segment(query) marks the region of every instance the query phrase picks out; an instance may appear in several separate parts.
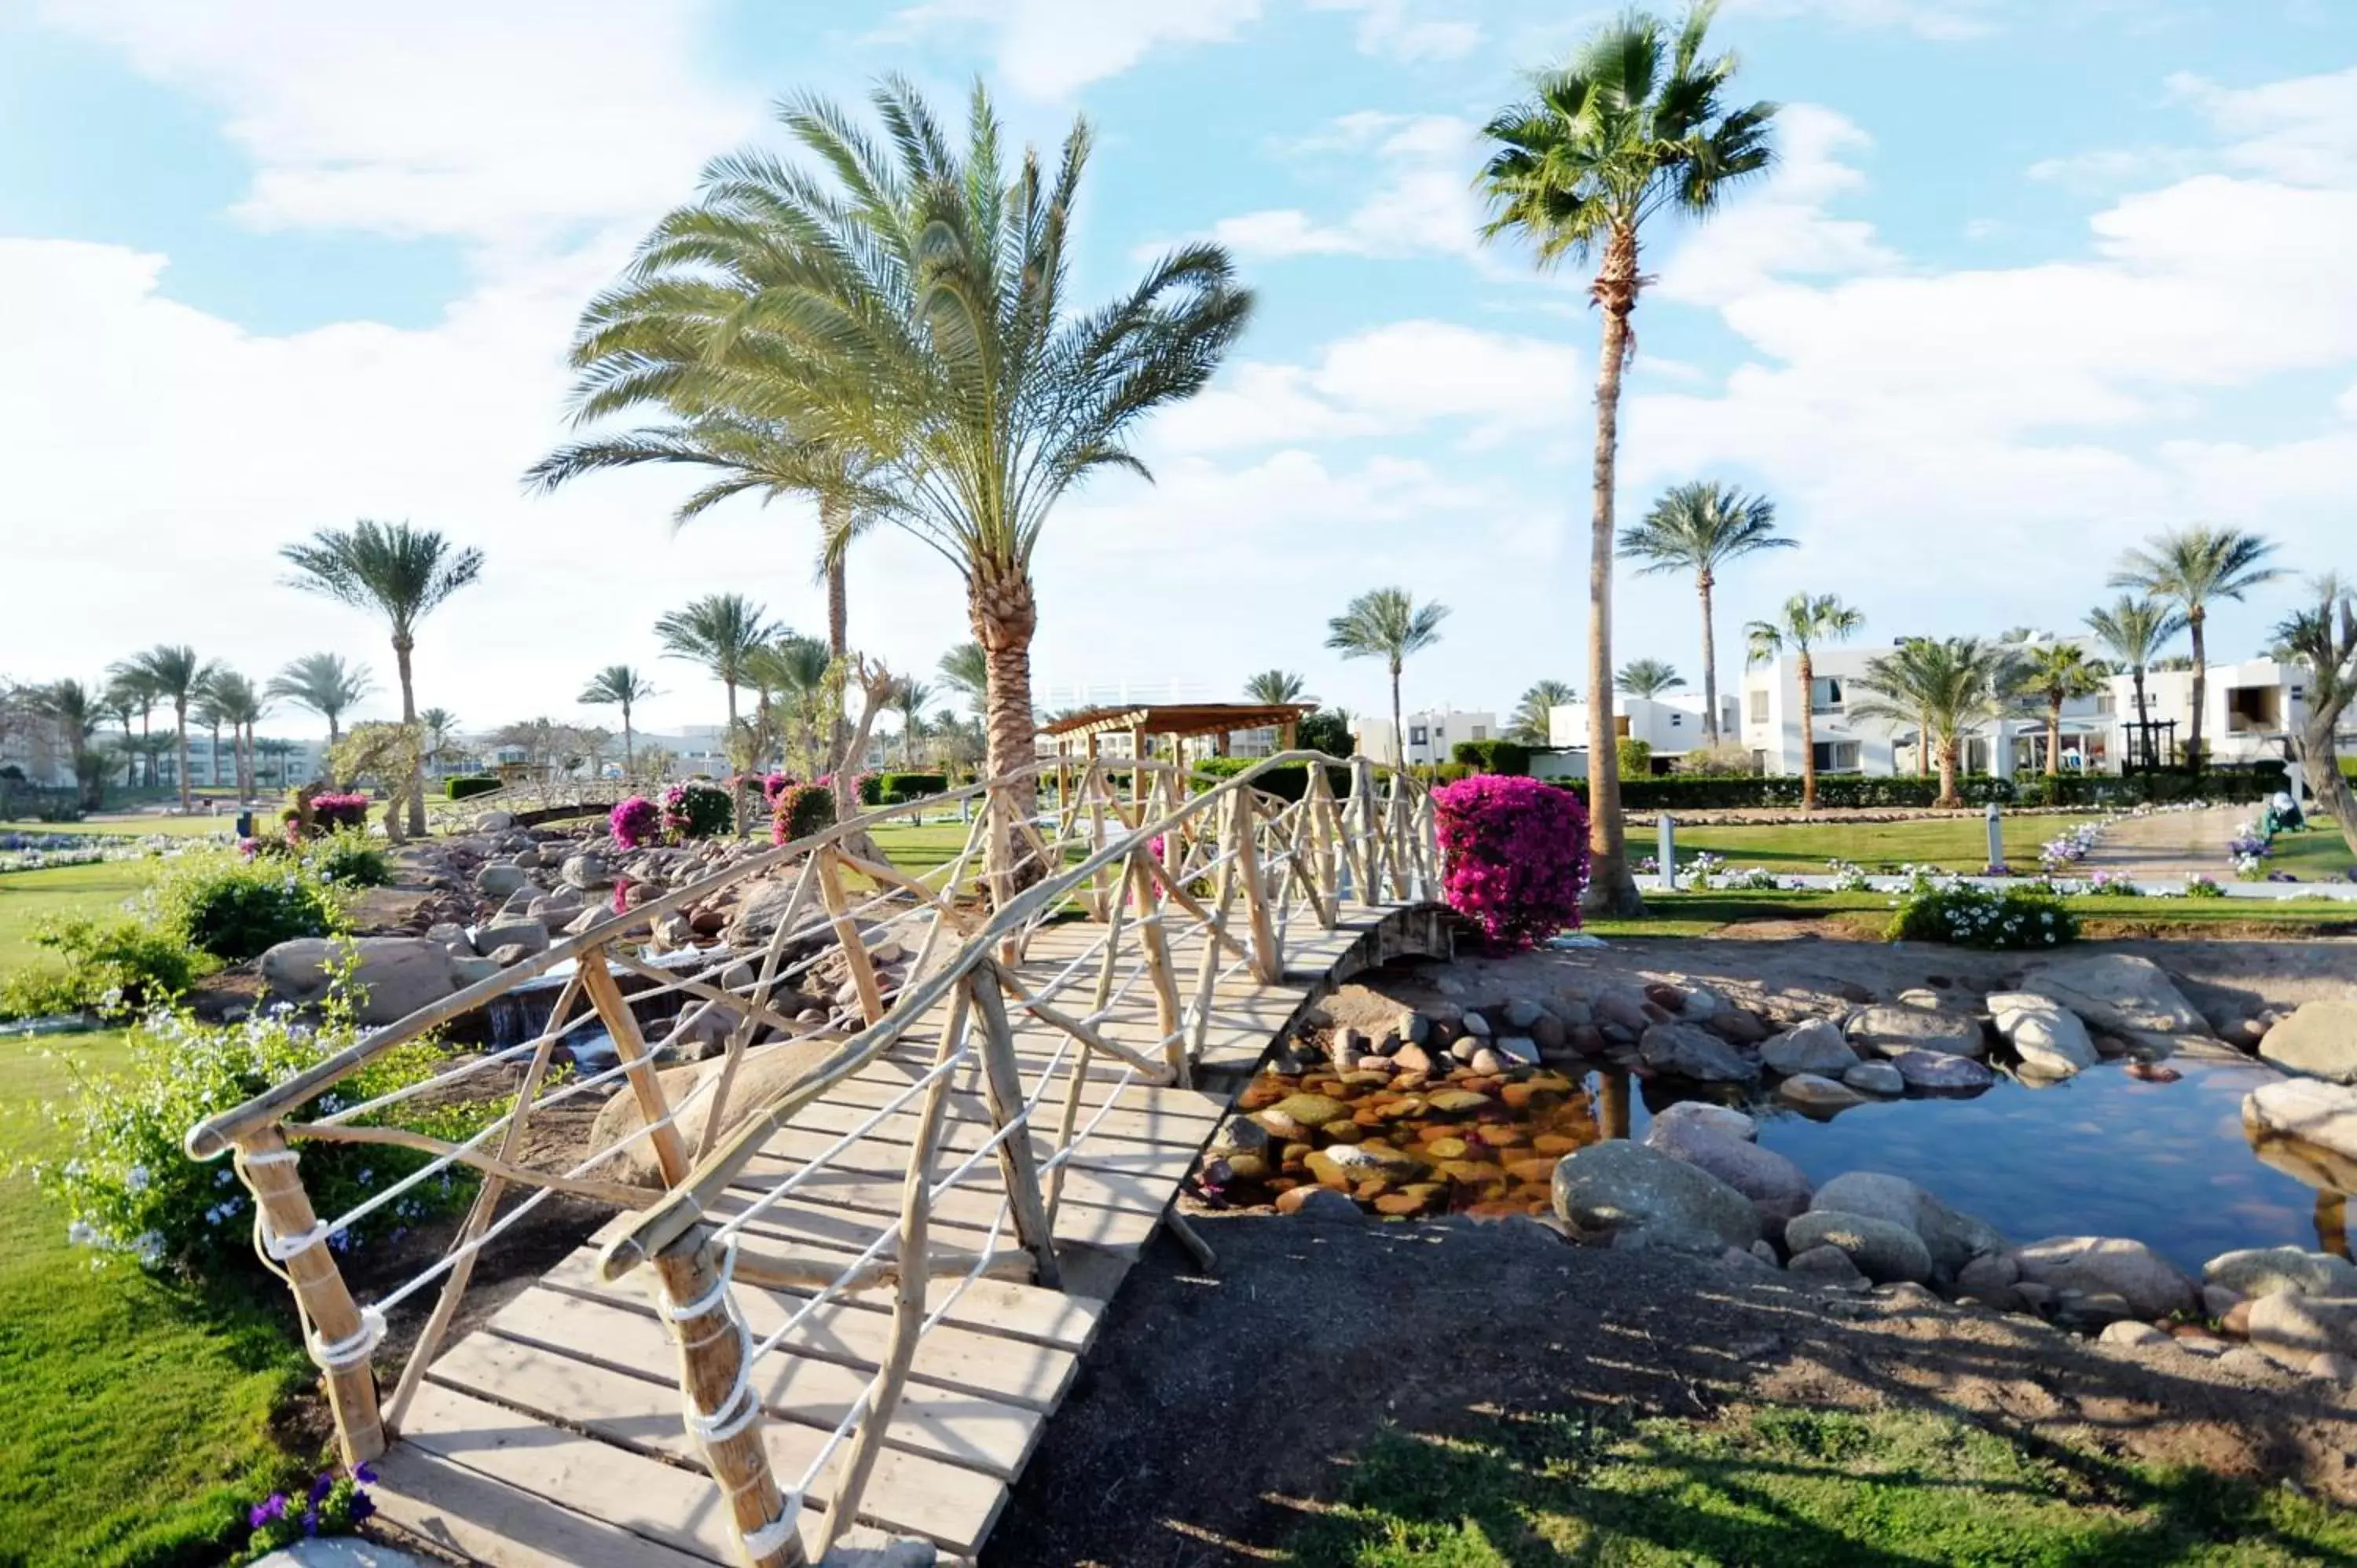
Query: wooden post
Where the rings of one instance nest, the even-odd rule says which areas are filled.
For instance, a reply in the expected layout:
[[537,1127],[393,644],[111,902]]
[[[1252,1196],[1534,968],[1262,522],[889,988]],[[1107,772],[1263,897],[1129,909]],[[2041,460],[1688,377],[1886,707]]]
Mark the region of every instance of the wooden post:
[[[1207,930],[1196,979],[1195,1014],[1189,1042],[1189,1059],[1200,1059],[1207,1043],[1209,1026],[1222,953],[1221,945],[1212,933]],[[1214,911],[1219,929],[1224,929],[1231,915],[1237,881],[1237,863],[1231,858],[1221,865]]]
[[[1003,1130],[1025,1111],[1021,1077],[997,973],[979,968],[968,976],[967,986],[974,1007],[979,1013],[985,1035],[979,1052],[985,1092],[995,1127]],[[1038,1163],[1028,1123],[1000,1141],[996,1153],[1011,1206],[1018,1238],[1036,1258],[1036,1283],[1049,1289],[1060,1288],[1060,1273],[1039,1178]]]
[[721,1488],[749,1568],[806,1568],[808,1562],[799,1532],[799,1499],[786,1500],[771,1470],[763,1437],[763,1411],[746,1369],[747,1334],[730,1302],[710,1229],[698,1224],[656,1254],[652,1260],[678,1352],[680,1388],[707,1467]]
[[[313,1235],[319,1222],[297,1172],[297,1157],[274,1122],[250,1133],[237,1144],[236,1168],[253,1195],[270,1238],[293,1251],[280,1260],[315,1342],[309,1348],[322,1367],[343,1462],[349,1468],[382,1453],[386,1444],[366,1334],[370,1324],[355,1303],[335,1262],[325,1234]],[[357,1348],[331,1360],[319,1355],[320,1347],[353,1346]]]
[[[1137,858],[1146,853],[1143,848],[1133,852],[1130,873],[1139,912],[1138,933],[1149,981],[1155,992],[1158,1029],[1166,1057],[1178,1088],[1192,1087],[1191,1065],[1181,1033],[1182,1017],[1167,935],[1162,924],[1162,911],[1168,905],[1156,898],[1154,880]],[[1206,941],[1216,940],[1206,932]]]
[[[1257,842],[1258,812],[1249,783],[1236,787],[1232,821],[1235,842],[1235,865],[1244,894],[1255,975],[1265,983],[1275,984],[1281,979],[1282,964],[1269,908],[1266,885],[1259,861]],[[1216,945],[1207,932],[1206,944]]]
[[863,1022],[871,1026],[882,1018],[885,1009],[876,972],[856,924],[848,915],[848,902],[841,882],[839,858],[833,843],[822,843],[816,851],[821,895],[858,997]]
[[669,1123],[670,1111],[636,1018],[609,971],[602,944],[580,954],[577,972],[627,1070],[626,1075],[646,1122],[656,1129],[650,1136],[666,1187],[676,1187],[684,1181],[693,1166],[684,1141],[677,1127]]

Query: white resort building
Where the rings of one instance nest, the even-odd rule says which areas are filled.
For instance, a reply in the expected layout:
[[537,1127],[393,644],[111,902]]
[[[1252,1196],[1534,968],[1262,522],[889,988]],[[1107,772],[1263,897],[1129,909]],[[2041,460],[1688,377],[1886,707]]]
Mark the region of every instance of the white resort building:
[[[1643,742],[1656,758],[1668,758],[1708,746],[1703,695],[1698,692],[1663,698],[1647,698],[1616,693],[1612,706],[1615,732],[1620,738]],[[1549,709],[1549,744],[1584,755],[1588,743],[1589,705],[1582,702],[1555,706]],[[1721,696],[1721,744],[1736,744],[1738,703],[1732,696]]]
[[[1494,713],[1486,711],[1462,711],[1447,708],[1406,713],[1402,717],[1406,733],[1405,763],[1412,767],[1449,762],[1454,746],[1459,742],[1494,739],[1502,734]],[[1361,715],[1350,723],[1357,752],[1385,765],[1399,766],[1404,759],[1389,717]]]

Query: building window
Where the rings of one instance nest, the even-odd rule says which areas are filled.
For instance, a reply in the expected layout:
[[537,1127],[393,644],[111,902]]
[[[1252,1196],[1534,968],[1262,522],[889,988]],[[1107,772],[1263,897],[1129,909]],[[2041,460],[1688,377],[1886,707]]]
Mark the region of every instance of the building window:
[[1683,714],[1674,710],[1670,715],[1670,722],[1671,727],[1681,727],[1683,721]]
[[1768,722],[1770,714],[1770,693],[1761,688],[1749,693],[1749,722],[1757,725]]
[[1471,740],[1480,741],[1487,738],[1487,725],[1477,725],[1472,726]]
[[1831,677],[1816,677],[1812,682],[1812,710],[1815,713],[1826,713],[1839,710],[1843,704],[1844,698],[1840,680]]
[[1425,726],[1418,725],[1410,727],[1409,735],[1410,744],[1414,746],[1424,746],[1427,744],[1427,733]]
[[1860,745],[1855,741],[1820,741],[1814,743],[1813,748],[1815,768],[1819,772],[1837,773],[1859,771]]

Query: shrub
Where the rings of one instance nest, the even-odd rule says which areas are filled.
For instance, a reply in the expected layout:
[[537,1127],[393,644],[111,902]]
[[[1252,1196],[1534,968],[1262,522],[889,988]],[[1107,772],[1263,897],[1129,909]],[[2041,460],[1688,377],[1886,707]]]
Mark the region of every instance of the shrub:
[[229,853],[189,854],[174,860],[149,893],[156,929],[227,962],[251,961],[279,941],[327,935],[344,929],[342,906],[307,860],[258,856],[250,862]]
[[[351,1042],[350,1024],[334,1022],[316,1031],[284,1015],[256,1016],[237,1026],[204,1026],[183,1015],[163,1013],[131,1036],[128,1068],[84,1088],[57,1117],[71,1155],[62,1163],[36,1167],[38,1183],[67,1210],[72,1240],[151,1270],[201,1275],[231,1267],[254,1267],[251,1201],[226,1162],[198,1164],[184,1154],[180,1140],[198,1121],[239,1104]],[[301,1146],[303,1183],[318,1214],[331,1219],[431,1160],[425,1153],[380,1145],[313,1144]],[[338,1251],[393,1236],[409,1224],[470,1200],[475,1178],[457,1166],[328,1239]],[[317,1102],[323,1112],[431,1078],[447,1063],[443,1051],[421,1041],[387,1052]],[[369,1121],[463,1142],[507,1109],[498,1098],[427,1106],[408,1101]]]
[[877,777],[881,800],[885,803],[901,803],[943,793],[949,787],[946,775],[939,772],[907,772],[887,771]]
[[219,965],[173,935],[128,918],[106,922],[79,918],[44,923],[31,938],[35,944],[59,955],[62,961],[22,970],[0,980],[0,1016],[33,1016],[78,1011],[111,1015],[141,1012],[172,1003]]
[[341,830],[365,828],[371,798],[365,793],[355,791],[343,793],[324,793],[314,795],[311,802],[315,833],[328,833]]
[[693,781],[671,787],[664,795],[662,821],[666,835],[676,842],[714,837],[730,832],[734,815],[728,790],[717,785],[702,781]]
[[[1305,763],[1285,763],[1268,768],[1255,778],[1254,788],[1289,801],[1304,799],[1309,785],[1308,765]],[[1192,766],[1190,786],[1199,794],[1260,765],[1260,758],[1209,757]],[[1350,788],[1351,768],[1338,765],[1327,765],[1328,781],[1331,793],[1338,798],[1346,795]]]
[[864,771],[856,776],[855,787],[856,799],[862,807],[873,808],[885,804],[885,793],[883,775]]
[[662,834],[662,812],[652,801],[642,796],[633,795],[618,803],[608,814],[609,832],[619,847],[624,851],[635,850],[655,841]]
[[1619,776],[1623,779],[1645,779],[1652,775],[1652,749],[1649,742],[1628,737],[1620,737],[1615,742]]
[[367,1487],[378,1481],[377,1472],[368,1462],[361,1462],[346,1477],[328,1469],[317,1474],[301,1500],[276,1490],[249,1510],[247,1523],[252,1532],[243,1553],[234,1561],[240,1563],[254,1563],[293,1547],[306,1539],[350,1534],[378,1511]]
[[1921,876],[1903,897],[1884,934],[1891,941],[1918,940],[1990,950],[2043,949],[2075,940],[2081,932],[2077,917],[2048,889],[2020,887],[1994,890],[1962,882],[1943,882]]
[[1504,776],[1528,776],[1532,749],[1519,742],[1502,738],[1459,741],[1451,748],[1451,761],[1480,773]]
[[447,800],[457,801],[496,791],[501,787],[501,781],[494,776],[460,776],[447,779],[445,782],[445,793]]
[[813,834],[834,824],[835,818],[835,805],[831,789],[823,783],[790,784],[779,793],[774,806],[771,834],[773,843],[781,844]]
[[1528,778],[1481,776],[1458,781],[1436,792],[1437,832],[1446,864],[1446,895],[1450,907],[1478,925],[1491,943],[1509,948],[1525,947],[1579,922],[1578,904],[1588,873],[1587,811],[1570,793]]
[[390,867],[382,850],[361,830],[341,828],[307,846],[302,856],[320,881],[338,887],[362,888],[386,886],[392,879]]

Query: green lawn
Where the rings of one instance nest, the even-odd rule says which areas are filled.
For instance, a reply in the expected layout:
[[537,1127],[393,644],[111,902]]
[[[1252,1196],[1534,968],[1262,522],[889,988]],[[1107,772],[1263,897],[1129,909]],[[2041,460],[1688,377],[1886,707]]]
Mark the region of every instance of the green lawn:
[[2276,836],[2269,867],[2288,872],[2304,881],[2345,880],[2357,866],[2357,854],[2352,854],[2346,841],[2334,827],[2326,825]]
[[127,861],[49,868],[35,871],[0,873],[0,975],[25,966],[41,956],[29,939],[43,918],[101,917],[112,914],[146,886],[152,875],[153,861]]
[[271,1413],[308,1369],[290,1333],[281,1300],[242,1287],[214,1290],[199,1300],[122,1268],[92,1272],[88,1254],[67,1245],[64,1219],[14,1165],[58,1154],[41,1104],[75,1091],[74,1071],[102,1072],[122,1059],[123,1036],[109,1033],[0,1042],[0,1568],[79,1568],[217,1563],[225,1545],[243,1541],[243,1510],[280,1476],[286,1459],[271,1435]]
[[2142,1468],[2009,1439],[1931,1414],[1885,1412],[1865,1416],[1778,1406],[1699,1423],[1652,1420],[1629,1430],[1601,1431],[1572,1418],[1544,1414],[1491,1419],[1466,1438],[1449,1441],[1386,1434],[1353,1465],[1341,1505],[1305,1527],[1289,1559],[1303,1568],[1567,1568],[1573,1565],[1773,1564],[1780,1568],[1900,1568],[1900,1564],[2259,1565],[2347,1561],[2357,1549],[2357,1518],[2281,1488],[2262,1488],[2202,1475]]
[[[1984,820],[1957,818],[1887,822],[1816,822],[1791,825],[1680,827],[1674,834],[1681,865],[1706,851],[1737,866],[1759,866],[1783,874],[1820,874],[1834,858],[1872,868],[1886,865],[1914,864],[1975,871],[1986,865],[1986,827]],[[2040,845],[2090,817],[2007,815],[2001,819],[2002,840],[2008,865],[2034,868]],[[1640,857],[1656,853],[1656,820],[1649,818],[1628,822],[1631,853]]]
[[178,836],[196,836],[233,832],[236,812],[226,805],[220,817],[135,814],[93,816],[76,822],[0,822],[0,834],[48,835],[91,835],[106,834],[141,836],[159,833]]
[[951,818],[942,821],[914,823],[896,820],[874,829],[872,836],[899,870],[916,877],[954,860],[965,843],[972,825]]
[[[1864,935],[1878,935],[1891,913],[1891,893],[1710,891],[1645,894],[1647,914],[1637,919],[1589,921],[1584,929],[1602,937],[1698,937],[1746,923],[1841,918]],[[2274,901],[2094,896],[2071,898],[2068,906],[2086,921],[2113,923],[2164,935],[2198,933],[2204,926],[2266,926],[2288,937],[2357,929],[2357,905],[2316,898]]]

